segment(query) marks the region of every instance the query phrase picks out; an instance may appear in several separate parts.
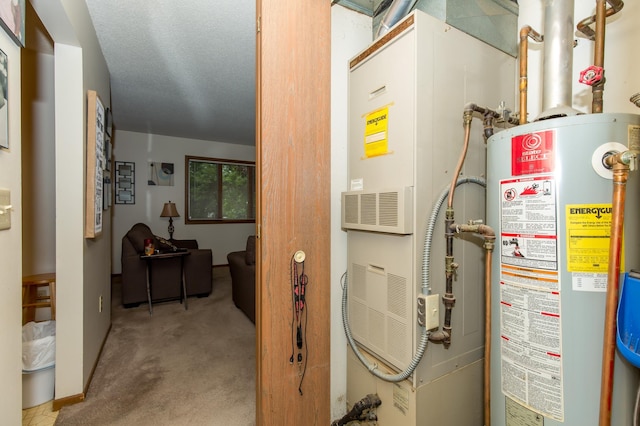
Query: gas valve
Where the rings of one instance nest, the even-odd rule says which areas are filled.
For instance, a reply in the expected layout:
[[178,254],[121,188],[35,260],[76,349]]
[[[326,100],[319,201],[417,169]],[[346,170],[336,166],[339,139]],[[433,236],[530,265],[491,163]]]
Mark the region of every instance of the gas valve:
[[581,83],[592,86],[599,82],[603,80],[604,69],[593,65],[582,71],[581,70],[579,81]]

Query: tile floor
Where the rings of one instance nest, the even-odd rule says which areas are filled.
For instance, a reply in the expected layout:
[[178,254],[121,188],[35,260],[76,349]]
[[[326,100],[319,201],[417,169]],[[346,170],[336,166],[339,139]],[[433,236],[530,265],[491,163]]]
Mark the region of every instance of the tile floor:
[[22,419],[22,426],[50,426],[54,425],[58,415],[57,411],[52,411],[52,407],[53,401],[50,401],[41,405],[26,409],[23,410]]

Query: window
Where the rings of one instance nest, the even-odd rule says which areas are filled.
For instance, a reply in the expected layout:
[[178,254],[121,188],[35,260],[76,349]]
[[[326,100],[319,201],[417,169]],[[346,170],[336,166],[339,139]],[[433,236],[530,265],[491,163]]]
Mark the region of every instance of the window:
[[216,223],[255,222],[255,163],[251,162],[218,159],[201,157],[185,156],[186,207],[185,205],[186,216],[185,223],[189,224],[200,223]]

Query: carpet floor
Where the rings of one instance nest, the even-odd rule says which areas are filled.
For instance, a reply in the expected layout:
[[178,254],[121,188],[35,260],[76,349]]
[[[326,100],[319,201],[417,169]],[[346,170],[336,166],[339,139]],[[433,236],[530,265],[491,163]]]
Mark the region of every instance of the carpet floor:
[[188,298],[188,311],[177,301],[154,304],[152,317],[146,304],[125,310],[120,303],[120,286],[116,279],[112,286],[112,325],[84,402],[61,408],[55,425],[143,425],[213,425],[238,426],[255,425],[255,326],[233,303],[231,297],[231,282],[227,266],[213,269],[213,292],[207,298]]

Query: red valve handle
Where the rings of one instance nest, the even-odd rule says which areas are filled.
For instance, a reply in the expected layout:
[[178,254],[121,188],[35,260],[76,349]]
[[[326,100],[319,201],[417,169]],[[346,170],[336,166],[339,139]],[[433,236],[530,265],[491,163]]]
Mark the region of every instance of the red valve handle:
[[593,65],[582,71],[581,70],[579,81],[581,83],[592,86],[599,82],[603,80],[604,69]]

